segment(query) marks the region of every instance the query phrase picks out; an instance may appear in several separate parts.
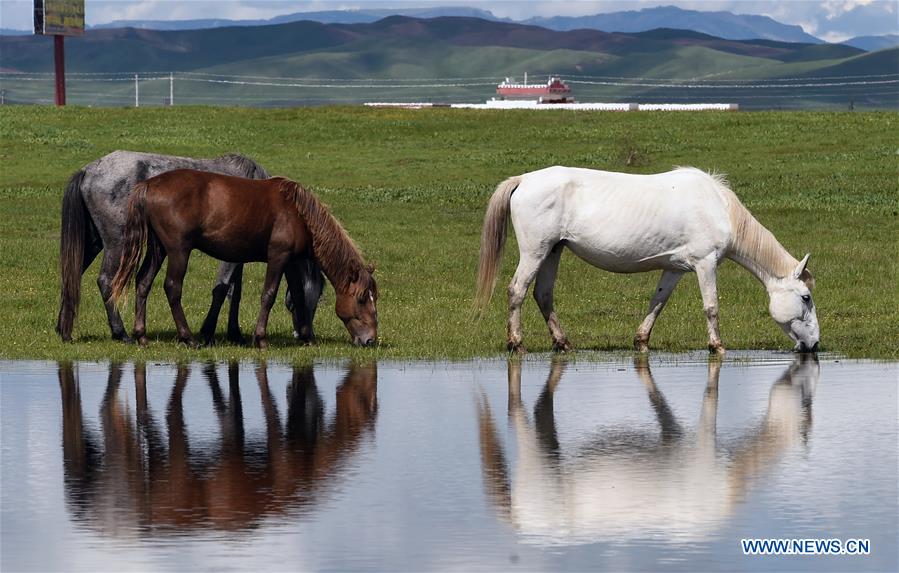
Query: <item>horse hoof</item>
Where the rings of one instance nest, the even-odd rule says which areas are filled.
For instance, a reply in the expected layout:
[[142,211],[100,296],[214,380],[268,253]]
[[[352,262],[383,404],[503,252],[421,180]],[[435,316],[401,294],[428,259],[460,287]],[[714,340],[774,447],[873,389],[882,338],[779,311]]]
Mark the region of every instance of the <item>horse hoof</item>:
[[526,354],[527,352],[525,348],[521,342],[513,342],[511,341],[507,343],[507,350],[511,353],[515,354],[522,355]]
[[247,342],[246,338],[242,334],[238,333],[236,334],[228,334],[227,339],[230,343],[241,346],[246,346]]
[[710,343],[709,348],[710,355],[711,354],[719,356],[723,356],[725,353],[725,347],[721,344],[714,345]]
[[124,344],[131,344],[135,341],[132,338],[125,334],[121,334],[123,335],[115,336],[114,339],[115,340]]
[[202,346],[205,347],[214,347],[215,345],[215,341],[214,337],[210,337],[208,338],[204,337],[203,339]]
[[139,346],[143,347],[147,347],[148,345],[148,340],[146,336],[142,335],[138,337],[136,341]]
[[573,347],[567,339],[563,339],[562,341],[553,341],[553,352],[560,353],[567,353],[572,351]]
[[648,353],[649,351],[648,341],[640,339],[635,338],[633,343],[635,351],[639,353]]
[[201,347],[198,342],[192,338],[180,338],[179,342],[192,349],[197,349]]
[[263,350],[267,349],[268,343],[266,338],[258,337],[254,337],[253,341],[253,345],[257,348]]

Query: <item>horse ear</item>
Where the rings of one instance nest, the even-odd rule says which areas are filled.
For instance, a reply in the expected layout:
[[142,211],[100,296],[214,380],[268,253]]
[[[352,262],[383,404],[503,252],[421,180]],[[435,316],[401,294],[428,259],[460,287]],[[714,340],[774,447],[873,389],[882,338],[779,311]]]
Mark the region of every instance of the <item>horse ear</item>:
[[801,277],[806,270],[807,265],[810,257],[810,253],[807,253],[794,270],[792,274],[792,278],[797,279]]
[[369,274],[373,274],[375,272],[375,268],[373,264],[368,264],[366,267],[366,269]]

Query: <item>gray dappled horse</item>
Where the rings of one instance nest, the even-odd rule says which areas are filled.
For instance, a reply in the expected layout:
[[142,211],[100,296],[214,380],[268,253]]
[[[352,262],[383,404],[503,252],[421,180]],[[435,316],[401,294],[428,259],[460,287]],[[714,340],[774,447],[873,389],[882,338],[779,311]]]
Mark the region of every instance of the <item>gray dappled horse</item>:
[[[130,341],[118,311],[110,299],[112,279],[120,265],[128,200],[136,183],[174,169],[186,168],[256,179],[268,178],[267,172],[253,160],[239,154],[230,154],[210,159],[199,159],[119,150],[111,153],[85,166],[74,174],[68,182],[63,198],[60,246],[61,300],[56,330],[65,342],[70,340],[79,303],[82,275],[102,249],[104,253],[97,282],[105,307],[112,336],[114,340]],[[231,297],[227,338],[235,342],[243,342],[238,320],[243,265],[222,261],[212,293],[212,304],[200,332],[207,343],[212,342],[221,307],[230,289]],[[302,266],[303,301],[306,313],[293,313],[295,336],[305,340],[313,339],[312,321],[324,284],[324,278],[317,263],[311,259]],[[298,293],[289,293],[287,302],[288,308],[293,310],[290,298]],[[308,318],[308,324],[302,324],[298,314]]]

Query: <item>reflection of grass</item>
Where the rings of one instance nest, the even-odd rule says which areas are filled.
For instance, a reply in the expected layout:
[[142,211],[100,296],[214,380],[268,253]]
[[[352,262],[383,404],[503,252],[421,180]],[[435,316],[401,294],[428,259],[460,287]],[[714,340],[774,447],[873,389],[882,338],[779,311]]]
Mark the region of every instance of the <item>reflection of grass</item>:
[[[322,343],[309,349],[289,345],[290,321],[280,304],[271,317],[272,358],[307,359],[314,356],[465,357],[501,354],[504,346],[506,308],[503,291],[517,261],[514,237],[504,260],[500,287],[483,321],[472,322],[470,308],[483,207],[496,184],[507,176],[557,163],[647,173],[685,164],[723,171],[746,204],[796,257],[811,251],[823,345],[830,351],[856,356],[896,357],[899,346],[896,247],[899,228],[895,113],[558,113],[340,108],[258,110],[217,108],[115,109],[0,107],[0,161],[0,356],[13,358],[162,359],[253,357],[258,351],[229,346],[193,351],[173,345],[172,320],[159,282],[150,299],[149,334],[160,339],[146,350],[110,343],[96,284],[97,263],[85,276],[75,344],[60,344],[54,332],[58,295],[57,261],[60,195],[65,181],[76,168],[116,148],[201,156],[237,151],[253,156],[274,173],[295,178],[319,192],[377,267],[383,296],[379,308],[383,345],[377,350],[354,350],[333,310],[333,296],[328,289],[315,325]],[[628,349],[658,274],[614,275],[587,266],[569,253],[564,256],[557,288],[557,309],[573,343],[582,349]],[[789,349],[789,342],[767,315],[765,291],[746,271],[728,262],[721,269],[722,334],[728,347]],[[705,346],[705,329],[695,277],[689,275],[679,287],[653,333],[653,348],[668,351],[694,350]],[[208,304],[215,262],[195,252],[185,286],[185,308],[196,330]],[[264,265],[249,266],[241,318],[246,333],[256,318]],[[551,345],[535,303],[525,304],[525,342],[532,351],[547,351]],[[623,140],[642,152],[647,163],[627,168],[621,154]]]

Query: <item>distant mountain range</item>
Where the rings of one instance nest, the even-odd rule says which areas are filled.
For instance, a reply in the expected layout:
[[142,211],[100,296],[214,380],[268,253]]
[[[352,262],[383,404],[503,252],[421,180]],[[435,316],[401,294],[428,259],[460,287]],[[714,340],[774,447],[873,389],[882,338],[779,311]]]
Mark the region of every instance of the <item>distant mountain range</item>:
[[[683,9],[673,6],[665,6],[642,9],[638,11],[623,11],[576,17],[537,17],[518,22],[560,31],[591,29],[609,32],[640,32],[663,28],[691,30],[726,39],[764,39],[787,42],[824,43],[821,39],[807,33],[799,26],[783,24],[767,16],[736,14],[725,11],[709,12]],[[99,29],[130,27],[160,30],[184,30],[234,26],[253,26],[286,23],[307,20],[329,24],[348,24],[371,23],[393,15],[421,18],[452,17],[472,17],[490,21],[513,22],[513,20],[497,17],[490,11],[477,8],[451,7],[340,10],[299,12],[266,19],[248,20],[204,19],[174,21],[152,20],[119,20],[93,27]],[[899,45],[899,42],[872,37],[862,41],[861,45],[878,46],[875,50]]]
[[[736,14],[725,11],[710,12],[682,9],[671,5],[632,11],[615,12],[577,17],[538,17],[519,22],[559,31],[591,29],[609,32],[642,32],[660,28],[670,28],[696,31],[724,39],[763,39],[786,42],[825,43],[820,39],[805,32],[800,26],[783,24],[767,16]],[[130,28],[161,30],[192,30],[236,26],[256,26],[289,23],[306,20],[329,24],[353,24],[372,23],[389,16],[398,15],[418,18],[463,17],[477,18],[489,21],[513,23],[512,20],[497,17],[490,11],[477,8],[461,7],[401,8],[391,9],[368,9],[301,12],[278,16],[269,19],[235,20],[214,18],[186,20],[119,20],[91,27],[95,29]],[[855,37],[842,43],[868,51],[873,51],[899,46],[899,35]],[[1,29],[1,35],[23,35],[31,32]]]
[[176,20],[118,20],[91,27],[95,29],[104,29],[130,27],[143,29],[166,30],[185,30],[202,29],[232,26],[252,26],[280,24],[306,20],[328,24],[351,24],[372,23],[387,17],[396,15],[420,18],[453,17],[465,17],[478,18],[491,21],[512,21],[498,18],[489,11],[476,8],[462,7],[437,7],[431,8],[363,9],[301,12],[277,16],[269,19],[243,20],[211,19]]
[[880,36],[861,36],[852,38],[841,43],[848,45],[867,51],[875,51],[892,48],[899,46],[899,35],[891,34]]
[[[862,49],[840,44],[806,44],[761,40],[730,40],[687,30],[661,29],[636,33],[609,33],[587,29],[556,31],[536,26],[471,18],[449,17],[426,19],[392,16],[369,24],[325,24],[309,21],[263,26],[165,31],[129,28],[96,30],[67,44],[68,69],[84,72],[111,71],[193,70],[214,66],[240,66],[259,58],[269,58],[269,63],[286,74],[310,75],[297,58],[335,52],[356,54],[363,64],[360,69],[335,66],[323,77],[354,77],[358,71],[370,77],[389,76],[390,52],[396,58],[403,51],[420,58],[417,74],[434,75],[427,67],[446,68],[447,62],[434,63],[442,46],[451,54],[456,48],[506,48],[553,54],[559,62],[553,69],[560,73],[611,73],[616,61],[628,57],[616,75],[665,75],[660,71],[637,65],[633,57],[650,57],[652,67],[668,61],[670,71],[683,75],[720,75],[723,71],[714,61],[725,55],[730,73],[740,68],[826,60],[830,62],[864,54]],[[46,39],[34,36],[0,38],[4,69],[26,71],[51,68],[52,52],[46,49]],[[708,57],[696,61],[697,69],[687,70],[688,61],[670,69],[670,61],[681,59],[684,50],[701,51]],[[519,62],[486,61],[465,64],[465,68],[479,67],[493,71],[520,68]],[[291,63],[278,64],[270,58],[289,58]]]
[[783,24],[766,16],[738,14],[724,11],[712,12],[688,10],[672,6],[664,6],[639,10],[608,13],[577,17],[568,17],[532,18],[524,22],[557,30],[571,30],[585,28],[601,30],[609,32],[640,32],[660,28],[670,28],[690,30],[728,39],[764,39],[787,42],[823,43],[823,41],[805,32],[800,26]]
[[[637,33],[611,33],[587,29],[557,31],[537,26],[467,17],[416,18],[393,16],[372,23],[324,24],[306,20],[274,25],[163,31],[131,28],[99,29],[66,43],[67,72],[121,74],[172,72],[184,74],[176,91],[181,101],[241,101],[252,94],[252,106],[394,100],[399,96],[427,101],[481,101],[495,94],[495,83],[504,76],[545,77],[552,74],[567,78],[582,101],[652,99],[738,101],[747,106],[796,105],[853,101],[872,106],[899,108],[899,91],[894,83],[885,84],[882,76],[899,71],[899,47],[872,53],[844,44],[798,43],[762,39],[732,40],[692,31],[663,28]],[[47,73],[53,70],[52,42],[40,36],[0,36],[0,72]],[[126,94],[133,86],[128,82],[99,85],[95,79],[90,90],[118,90]],[[40,89],[40,85],[25,81],[21,85],[5,84],[9,99],[15,90]],[[415,91],[394,83],[407,78],[417,79]],[[764,85],[778,78],[790,78],[782,88]],[[844,82],[831,79],[822,87],[814,81],[819,77],[848,79]],[[373,85],[349,85],[362,79]]]

